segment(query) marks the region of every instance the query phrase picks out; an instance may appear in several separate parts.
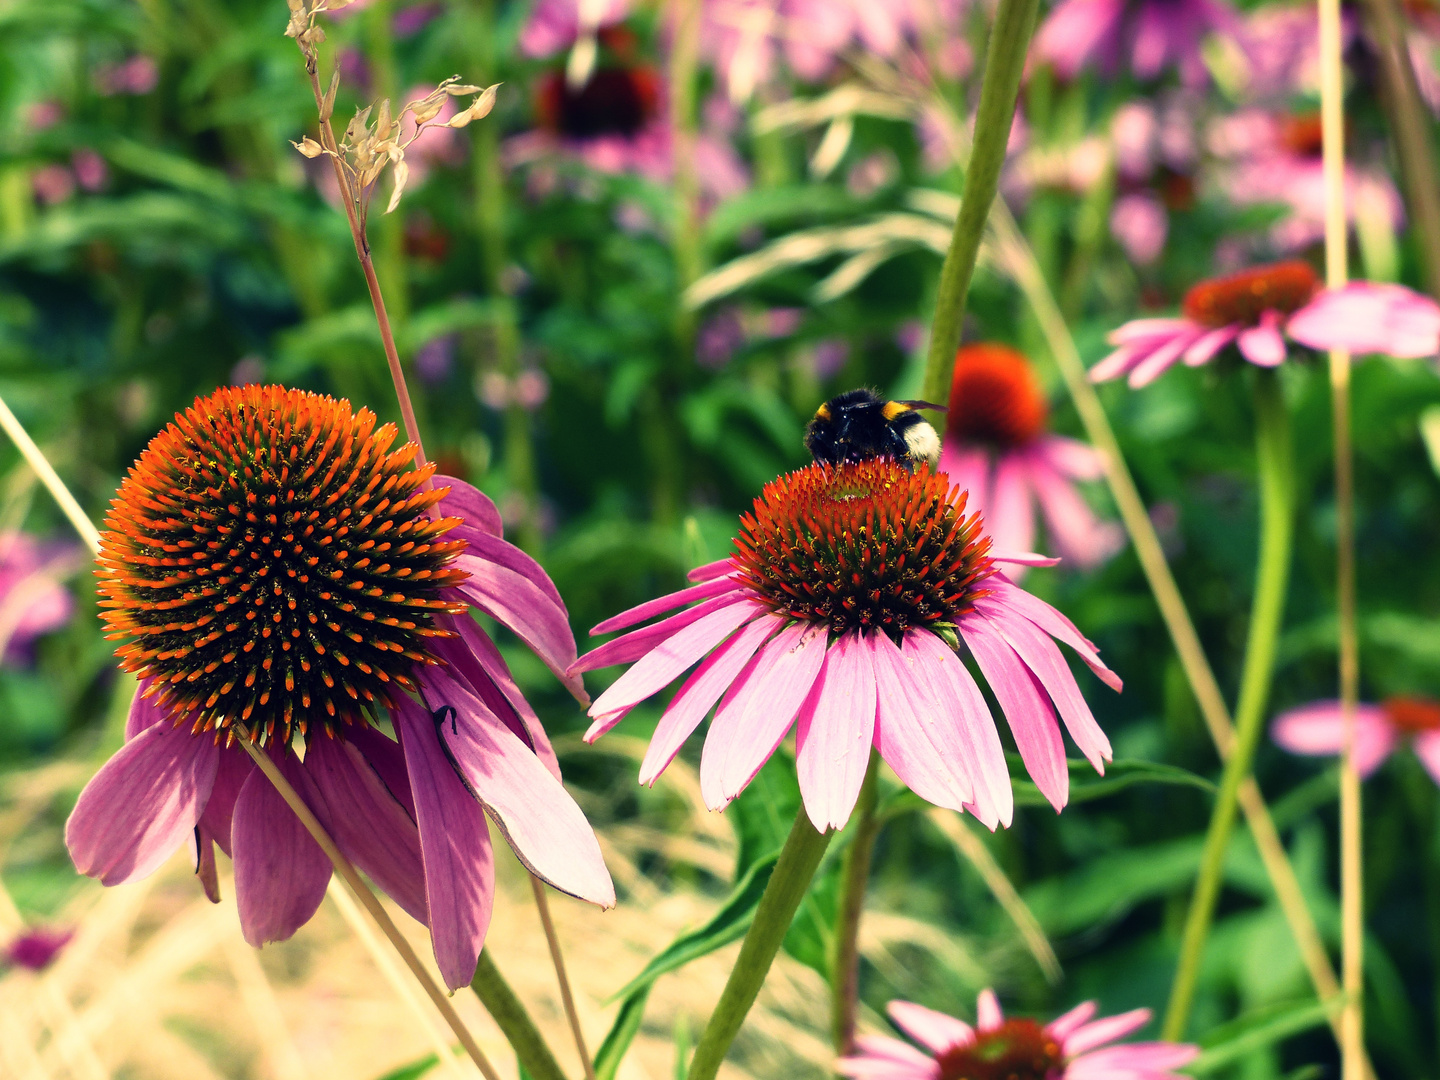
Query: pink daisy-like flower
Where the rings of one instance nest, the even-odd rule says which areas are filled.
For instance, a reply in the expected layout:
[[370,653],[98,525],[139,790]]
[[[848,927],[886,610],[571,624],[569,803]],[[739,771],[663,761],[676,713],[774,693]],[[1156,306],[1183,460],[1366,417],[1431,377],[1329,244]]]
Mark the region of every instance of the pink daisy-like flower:
[[[278,387],[222,388],[177,416],[136,461],[111,507],[99,557],[101,607],[123,667],[141,677],[122,747],[84,788],[66,827],[67,846],[78,870],[110,886],[145,877],[188,841],[207,894],[218,895],[214,845],[233,858],[238,912],[246,938],[256,945],[289,937],[316,912],[332,873],[331,863],[238,740],[264,748],[349,859],[411,915],[429,926],[440,971],[451,989],[469,983],[491,916],[494,868],[487,814],[531,872],[563,891],[609,907],[615,896],[595,836],[560,780],[555,754],[496,647],[468,614],[473,606],[512,630],[584,700],[579,682],[564,675],[576,652],[561,597],[537,563],[502,539],[499,514],[483,493],[450,477],[431,490],[432,464],[415,471],[413,445],[391,450],[397,431],[342,401]],[[370,725],[387,708],[396,739]]]
[[[1402,743],[1409,741],[1416,756],[1429,774],[1440,784],[1440,702],[1420,697],[1392,697],[1379,704],[1360,704],[1355,711],[1354,759],[1357,770],[1363,778],[1372,775]],[[1320,701],[1284,712],[1272,723],[1271,736],[1278,745],[1292,753],[1319,756],[1340,755],[1344,742],[1344,715],[1339,701]]]
[[1213,33],[1235,34],[1240,28],[1240,20],[1233,8],[1222,0],[1060,0],[1037,30],[1034,45],[1035,56],[1052,63],[1060,76],[1072,79],[1081,69],[1093,65],[1111,75],[1126,67],[1139,79],[1155,79],[1174,67],[1185,86],[1205,87],[1208,76],[1201,49],[1206,39]]
[[1053,638],[1068,644],[1105,683],[1118,691],[1122,683],[1100,660],[1094,646],[1058,611],[1016,586],[995,564],[999,561],[1036,561],[1039,556],[993,557],[978,514],[965,515],[965,496],[942,474],[910,470],[888,457],[834,467],[814,465],[771,481],[742,518],[733,556],[694,570],[691,588],[647,602],[599,624],[593,635],[627,628],[692,602],[694,606],[595,648],[570,668],[577,673],[626,662],[633,665],[593,703],[587,741],[596,740],[642,702],[697,665],[665,710],[641,766],[640,781],[651,785],[718,701],[704,744],[700,770],[702,794],[710,809],[721,809],[738,795],[795,727],[799,782],[807,813],[818,830],[844,826],[855,803],[873,746],[908,787],[936,805],[969,810],[991,827],[1011,821],[1013,800],[1004,754],[988,705],[958,652],[967,648],[1001,704],[1026,767],[1057,811],[1068,799],[1068,770],[1056,712],[1089,762],[1101,772],[1112,751]]
[[924,1047],[923,1051],[889,1036],[859,1036],[855,1053],[836,1061],[836,1071],[855,1080],[1183,1080],[1175,1071],[1197,1057],[1196,1046],[1163,1042],[1112,1045],[1150,1022],[1151,1010],[1143,1009],[1095,1020],[1096,1002],[1085,1002],[1044,1026],[1030,1018],[1005,1018],[993,990],[985,990],[979,995],[975,1025],[907,1001],[892,1001],[887,1010],[894,1024]]
[[0,653],[8,662],[22,662],[30,656],[34,640],[66,625],[74,615],[75,600],[59,580],[84,564],[82,550],[73,544],[41,541],[21,531],[0,532]]
[[1129,322],[1110,334],[1109,342],[1118,347],[1090,370],[1091,380],[1101,382],[1127,375],[1132,388],[1144,387],[1182,360],[1188,366],[1204,365],[1233,343],[1246,360],[1261,367],[1277,367],[1288,354],[1285,337],[1316,350],[1346,349],[1357,355],[1384,354],[1399,358],[1421,358],[1440,353],[1440,304],[1403,286],[1356,281],[1335,290],[1323,290],[1313,268],[1301,261],[1286,261],[1202,282],[1186,293],[1180,318],[1143,318]]
[[[1024,355],[1001,344],[979,343],[961,347],[956,357],[940,467],[968,496],[968,507],[983,516],[996,551],[1032,551],[1035,537],[1035,503],[1039,504],[1055,554],[1086,568],[1096,566],[1119,550],[1124,534],[1116,523],[1100,521],[1075,488],[1076,481],[1101,479],[1100,456],[1089,445],[1047,432],[1048,408],[1038,380]],[[1024,567],[1017,567],[1011,574],[1017,580]]]

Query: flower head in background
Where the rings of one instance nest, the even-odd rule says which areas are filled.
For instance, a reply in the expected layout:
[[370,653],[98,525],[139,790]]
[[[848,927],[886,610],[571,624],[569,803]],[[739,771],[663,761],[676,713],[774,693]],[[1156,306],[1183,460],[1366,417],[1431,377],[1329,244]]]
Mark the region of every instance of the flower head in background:
[[1184,296],[1181,318],[1144,318],[1130,321],[1111,334],[1108,341],[1117,348],[1090,370],[1091,380],[1101,382],[1127,375],[1131,388],[1144,387],[1182,360],[1188,366],[1205,365],[1233,343],[1246,360],[1260,367],[1278,367],[1288,355],[1285,337],[1316,350],[1347,349],[1357,355],[1384,354],[1400,358],[1420,358],[1440,353],[1440,304],[1400,285],[1354,282],[1335,290],[1324,290],[1309,263],[1288,260],[1199,283]]
[[[1123,543],[1123,532],[1116,523],[1099,521],[1075,487],[1076,481],[1101,479],[1100,455],[1086,444],[1047,431],[1048,408],[1039,381],[1025,356],[1007,346],[988,342],[962,346],[956,356],[940,466],[954,484],[968,493],[968,508],[981,513],[996,551],[1019,552],[1034,550],[1036,502],[1045,520],[1048,538],[1056,555],[1086,568],[1097,566],[1116,552]],[[1024,567],[1011,571],[1017,581]]]
[[1157,79],[1173,68],[1185,86],[1202,88],[1210,81],[1201,48],[1212,34],[1236,35],[1241,27],[1239,16],[1225,0],[1060,0],[1035,33],[1034,55],[1051,63],[1063,78],[1074,78],[1083,68],[1094,66],[1109,76],[1125,68],[1141,80]]
[[[1417,758],[1435,781],[1440,785],[1440,702],[1422,697],[1393,697],[1377,705],[1361,703],[1355,711],[1354,758],[1357,771],[1363,778],[1372,775],[1403,742],[1409,742]],[[1272,723],[1271,736],[1278,745],[1292,753],[1319,756],[1339,756],[1344,747],[1344,715],[1339,701],[1321,701],[1284,712]]]
[[74,615],[75,603],[71,594],[59,581],[83,565],[84,552],[75,544],[41,541],[25,532],[9,531],[0,534],[0,655],[8,663],[23,663],[30,658],[35,640],[66,625]]
[[1127,102],[1114,112],[1110,127],[1117,193],[1110,220],[1111,232],[1133,263],[1146,267],[1161,256],[1169,231],[1170,213],[1192,209],[1196,199],[1195,174],[1199,159],[1195,121],[1203,99],[1187,90],[1162,95],[1158,101],[1138,99]]
[[1062,614],[1019,588],[998,569],[978,515],[965,516],[965,496],[944,476],[879,457],[835,467],[812,465],[769,483],[741,521],[733,556],[691,572],[694,586],[640,605],[595,627],[595,635],[626,628],[693,602],[695,606],[617,638],[581,657],[572,672],[633,663],[591,706],[590,742],[697,663],[661,718],[641,767],[640,782],[651,785],[718,701],[701,754],[701,794],[711,809],[721,809],[740,794],[792,729],[796,728],[799,783],[807,813],[818,830],[844,826],[855,803],[873,746],[908,787],[938,806],[969,809],[991,828],[1011,820],[1013,800],[1004,754],[986,701],[957,652],[962,644],[972,653],[1004,711],[1028,771],[1057,810],[1068,801],[1068,770],[1056,710],[1082,752],[1099,771],[1112,753],[1053,637],[1068,644],[1107,684],[1119,691],[1121,681],[1101,663],[1095,649]]
[[1195,1046],[1163,1042],[1114,1044],[1150,1021],[1150,1011],[1145,1008],[1095,1021],[1096,1003],[1087,1001],[1045,1025],[1029,1018],[1005,1018],[993,991],[985,990],[979,996],[975,1026],[911,1002],[892,1001],[887,1010],[893,1023],[925,1049],[887,1036],[859,1036],[854,1054],[836,1061],[836,1071],[855,1080],[1181,1080],[1177,1071],[1199,1053]]
[[[484,495],[454,479],[432,489],[433,465],[413,469],[414,446],[394,447],[396,429],[340,400],[277,386],[221,389],[197,402],[154,438],[126,477],[108,515],[99,558],[101,605],[122,666],[141,678],[122,747],[86,786],[65,829],[75,866],[109,886],[144,877],[192,839],[198,875],[214,897],[216,844],[234,860],[238,912],[247,940],[257,945],[291,936],[318,909],[331,873],[330,862],[241,746],[244,739],[268,753],[347,855],[410,914],[430,927],[441,972],[452,989],[469,982],[488,925],[494,882],[487,812],[527,867],[560,890],[609,906],[614,894],[594,834],[560,781],[553,750],[495,646],[468,615],[474,605],[514,632],[562,677],[576,653],[561,598],[538,565],[500,538],[499,514]],[[399,738],[393,740],[371,725],[386,708]]]
[[32,927],[15,936],[0,952],[0,966],[12,966],[38,972],[47,968],[74,937],[74,930],[42,927]]

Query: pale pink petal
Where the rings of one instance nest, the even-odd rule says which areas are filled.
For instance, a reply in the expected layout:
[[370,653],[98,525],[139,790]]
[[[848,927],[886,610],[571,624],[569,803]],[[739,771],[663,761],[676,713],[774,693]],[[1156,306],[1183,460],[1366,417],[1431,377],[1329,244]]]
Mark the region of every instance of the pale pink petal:
[[996,1029],[1004,1023],[1004,1016],[994,991],[987,988],[978,995],[977,1004],[977,1019],[976,1026],[977,1030],[983,1032]]
[[445,516],[462,517],[467,524],[498,538],[503,537],[503,524],[501,516],[491,499],[472,485],[454,477],[436,473],[433,478],[436,488],[448,487],[451,491],[440,500],[439,507],[440,513]]
[[1042,453],[1051,466],[1064,475],[1072,479],[1093,481],[1102,479],[1104,474],[1103,459],[1099,451],[1088,444],[1075,439],[1054,435],[1044,435],[1035,444],[1037,451]]
[[1067,1066],[1066,1080],[1075,1077],[1085,1080],[1158,1080],[1175,1075],[1173,1071],[1191,1062],[1199,1054],[1199,1048],[1193,1045],[1155,1042],[1111,1046],[1079,1057]]
[[1104,383],[1125,375],[1135,367],[1143,357],[1153,352],[1153,346],[1149,340],[1138,343],[1123,345],[1105,356],[1089,370],[1088,377],[1092,383]]
[[588,713],[593,717],[601,717],[614,712],[628,709],[662,689],[696,663],[740,626],[766,610],[760,602],[750,599],[742,599],[711,612],[680,630],[651,650],[631,667],[596,699]]
[[630,632],[597,647],[578,659],[569,669],[573,674],[614,665],[633,662],[639,659],[682,629],[718,610],[747,598],[748,594],[726,593],[680,612],[658,623]]
[[1295,340],[1316,349],[1345,349],[1357,355],[1382,354],[1405,358],[1419,358],[1433,355],[1440,351],[1440,304],[1400,285],[1353,282],[1343,288],[1323,291],[1288,320],[1287,333]]
[[941,1054],[954,1047],[971,1043],[974,1038],[974,1031],[969,1024],[943,1013],[909,1002],[897,1000],[889,1003],[886,1010],[890,1018],[901,1030],[936,1054]]
[[893,1064],[917,1067],[932,1068],[934,1063],[932,1057],[906,1042],[889,1036],[860,1034],[856,1036],[855,1046],[858,1053],[876,1061],[885,1061]]
[[593,830],[575,801],[528,748],[467,687],[440,671],[428,675],[423,695],[433,710],[454,709],[453,713],[439,719],[435,728],[462,782],[492,816],[519,859],[535,875],[561,891],[607,908],[615,904],[613,885]]
[[1067,79],[1074,76],[1080,69],[1119,29],[1119,22],[1125,6],[1117,0],[1063,0],[1049,14],[1036,33],[1034,48],[1036,55],[1050,61],[1061,76]]
[[1117,675],[1101,662],[1095,645],[1081,634],[1070,620],[1050,605],[1015,585],[1005,575],[997,573],[986,580],[985,586],[997,602],[1021,614],[1053,637],[1071,647],[1104,684],[1119,693],[1124,685]]
[[1197,325],[1191,319],[1180,317],[1158,317],[1131,320],[1110,333],[1106,338],[1109,343],[1117,345],[1135,344],[1145,342],[1153,346],[1172,340],[1177,336],[1187,336],[1195,330]]
[[957,759],[952,746],[948,760],[943,757],[931,732],[939,718],[931,715],[933,689],[921,685],[915,670],[921,663],[914,651],[907,657],[885,633],[876,631],[864,639],[870,647],[879,699],[874,747],[902,781],[923,798],[939,806],[959,811],[974,800],[974,786],[964,762]]
[[1041,792],[1058,812],[1068,802],[1068,769],[1058,723],[1049,701],[1022,660],[985,618],[972,613],[961,618],[958,623],[959,630],[1001,706],[1027,770]]
[[1054,1037],[1062,1041],[1091,1018],[1097,1010],[1097,1004],[1094,1000],[1081,1003],[1046,1025],[1045,1030]]
[[1261,324],[1242,331],[1237,338],[1237,344],[1240,351],[1251,363],[1266,367],[1275,367],[1282,363],[1286,356],[1286,347],[1279,330],[1280,321],[1277,312],[1267,311],[1262,314]]
[[418,833],[415,823],[355,746],[321,732],[307,743],[304,765],[322,799],[312,808],[343,853],[403,909],[422,924],[427,922],[424,873]]
[[991,455],[988,449],[964,444],[953,438],[947,438],[943,446],[938,471],[947,474],[951,484],[968,493],[966,508],[967,513],[986,507],[989,497],[989,479],[991,471]]
[[[313,916],[322,901],[332,873],[332,863],[264,773],[255,768],[245,782],[236,801],[232,827],[232,843],[237,910],[244,937],[253,947],[288,939]],[[320,796],[292,753],[283,750],[275,756],[277,766],[312,811],[320,802]]]
[[1194,367],[1201,366],[1208,362],[1226,346],[1236,339],[1242,330],[1238,324],[1231,324],[1208,331],[1188,347],[1183,356],[1184,365]]
[[1013,817],[1013,795],[1008,767],[996,725],[982,693],[960,658],[936,635],[923,631],[914,631],[906,635],[902,652],[916,654],[919,661],[916,667],[929,675],[937,713],[949,730],[936,730],[935,737],[947,745],[957,748],[973,790],[976,815],[992,830],[999,824],[1010,825]]
[[1440,732],[1432,731],[1426,731],[1417,736],[1413,743],[1413,750],[1423,766],[1437,784],[1440,784]]
[[[766,615],[748,623],[709,656],[678,691],[658,723],[641,766],[639,782],[650,786],[672,760],[686,740],[725,691],[733,684],[764,641],[781,627],[783,619]],[[588,731],[585,740],[593,738]]]
[[462,784],[437,736],[435,720],[425,708],[403,696],[392,713],[404,752],[410,786],[415,798],[416,820],[420,836],[433,950],[440,974],[451,991],[470,985],[490,921],[493,908],[494,878],[493,852],[484,810]]
[[1152,1017],[1149,1008],[1140,1008],[1129,1012],[1096,1020],[1082,1026],[1065,1038],[1062,1049],[1067,1057],[1075,1057],[1122,1038],[1144,1027]]
[[697,567],[688,572],[687,579],[693,582],[702,582],[725,576],[736,568],[730,556],[722,559]]
[[854,1055],[835,1060],[834,1069],[839,1075],[858,1080],[938,1080],[938,1069],[932,1058],[906,1043],[886,1036],[861,1035],[856,1037]]
[[722,576],[649,601],[620,613],[596,625],[590,632],[593,637],[635,625],[663,612],[677,608],[689,603],[707,599],[741,587],[737,580],[728,576]]
[[[1344,718],[1339,702],[1321,701],[1287,711],[1276,718],[1271,725],[1271,737],[1278,745],[1292,753],[1308,755],[1340,755],[1344,741]],[[1362,704],[1357,707],[1355,718],[1355,766],[1363,778],[1370,775],[1392,754],[1397,742],[1397,737],[1381,706]]]
[[1062,560],[1058,557],[1045,556],[1032,552],[996,552],[992,550],[988,556],[992,561],[1026,567],[1049,567],[1059,565]]
[[1067,561],[1072,561],[1083,569],[1098,566],[1117,552],[1124,542],[1124,531],[1117,523],[1100,521],[1070,480],[1052,468],[1048,460],[1038,454],[1031,454],[1029,480],[1044,518],[1051,543]]
[[1131,370],[1128,380],[1129,386],[1133,389],[1140,389],[1154,381],[1175,364],[1189,347],[1197,341],[1205,332],[1193,324],[1189,324],[1189,329],[1176,335],[1172,340],[1157,348]]
[[868,650],[855,631],[841,636],[826,652],[824,664],[798,715],[797,744],[798,781],[805,808],[816,830],[823,833],[827,828],[842,829],[848,821],[859,794],[868,765],[876,718],[876,687]]
[[82,791],[65,827],[66,844],[78,871],[111,886],[145,877],[156,870],[192,833],[212,792],[220,753],[211,734],[191,735],[189,725],[178,727],[157,722],[123,745],[101,768]]
[[1021,454],[1009,453],[1000,457],[995,474],[993,493],[989,504],[982,509],[985,530],[989,535],[996,550],[1007,552],[1030,552],[1034,546],[1034,515],[1025,462]]

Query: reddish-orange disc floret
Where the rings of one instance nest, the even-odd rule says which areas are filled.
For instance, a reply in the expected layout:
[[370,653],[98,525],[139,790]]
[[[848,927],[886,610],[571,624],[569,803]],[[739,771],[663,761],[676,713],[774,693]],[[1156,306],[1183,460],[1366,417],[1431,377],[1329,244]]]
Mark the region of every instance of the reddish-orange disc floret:
[[939,1080],[1056,1080],[1064,1071],[1064,1057],[1060,1042],[1033,1019],[1006,1019],[998,1028],[976,1032],[974,1042],[947,1050],[936,1057]]
[[1427,698],[1398,696],[1386,699],[1382,704],[1386,717],[1397,729],[1413,734],[1429,731],[1440,730],[1440,703]]
[[979,514],[964,516],[965,495],[924,466],[913,472],[891,459],[881,458],[835,467],[812,465],[766,484],[751,513],[741,518],[735,558],[748,584],[776,613],[802,621],[826,624],[836,636],[850,630],[882,630],[897,640],[909,628],[953,624],[983,592],[979,585],[991,572],[988,537],[982,533]]
[[1191,288],[1183,300],[1183,312],[1186,317],[1206,326],[1219,327],[1237,324],[1249,326],[1258,325],[1262,314],[1269,309],[1287,315],[1306,305],[1320,288],[1319,278],[1309,264],[1299,260],[1289,260],[1202,282]]
[[1009,346],[992,343],[977,343],[962,347],[957,351],[946,423],[947,436],[965,442],[991,443],[1001,447],[1013,447],[1029,442],[1044,430],[1048,414],[1048,407],[1039,381],[1025,356]]
[[414,470],[414,445],[392,449],[397,429],[342,400],[276,386],[221,389],[197,401],[154,438],[131,469],[109,509],[99,557],[100,607],[124,669],[152,679],[159,702],[176,716],[197,713],[196,729],[285,741],[314,722],[333,730],[413,687],[414,665],[432,662],[424,639],[447,634],[434,624],[434,614],[466,610],[439,595],[466,576],[451,565],[465,542],[439,539],[460,521],[427,516],[445,490],[423,490],[434,466]]

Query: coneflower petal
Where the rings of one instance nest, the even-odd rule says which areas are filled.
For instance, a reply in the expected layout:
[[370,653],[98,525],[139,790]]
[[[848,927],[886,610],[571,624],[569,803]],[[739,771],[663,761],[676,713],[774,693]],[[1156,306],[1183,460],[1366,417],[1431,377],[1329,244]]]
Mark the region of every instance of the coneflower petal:
[[1029,480],[1044,518],[1050,542],[1063,558],[1083,568],[1089,568],[1101,564],[1124,545],[1124,531],[1117,523],[1101,521],[1068,478],[1059,472],[1044,453],[1035,450],[1029,456]]
[[[237,909],[245,940],[255,947],[286,939],[313,916],[322,901],[333,870],[330,861],[264,773],[255,768],[244,784],[236,801],[232,829],[232,845]],[[314,808],[321,801],[318,792],[293,755],[282,752],[273,755],[277,766],[307,805]]]
[[1026,552],[1034,550],[1034,514],[1026,460],[1015,454],[1001,455],[995,471],[993,486],[984,516],[984,525],[991,538],[993,550],[1007,552]]
[[390,793],[405,809],[412,821],[417,820],[414,798],[411,788],[404,753],[400,744],[371,726],[355,726],[346,731],[346,738],[356,746]]
[[597,647],[578,659],[569,669],[572,675],[604,667],[638,660],[679,631],[715,611],[740,601],[745,597],[728,591],[659,622],[630,632]]
[[1140,1008],[1127,1012],[1093,1021],[1082,1026],[1065,1038],[1063,1045],[1066,1056],[1077,1056],[1122,1038],[1145,1026],[1152,1017],[1151,1009]]
[[913,672],[913,656],[907,659],[885,633],[875,633],[864,639],[870,649],[879,699],[875,737],[876,749],[904,783],[922,797],[936,805],[959,811],[975,799],[974,787],[964,763],[956,758],[953,747],[947,758],[932,734],[931,691],[919,685]]
[[964,445],[955,440],[947,439],[942,450],[939,469],[947,474],[952,484],[969,495],[967,505],[972,507],[989,505],[990,499],[991,452],[988,448]]
[[497,538],[503,539],[503,520],[493,501],[472,485],[454,477],[436,473],[432,479],[436,487],[447,487],[451,490],[440,501],[439,510],[442,515],[464,518],[466,526],[472,526]]
[[246,751],[236,746],[221,749],[214,783],[199,824],[209,832],[228,857],[232,855],[231,843],[233,828],[233,816],[236,803],[245,782],[256,767]]
[[897,1000],[889,1003],[886,1012],[894,1023],[905,1033],[935,1053],[942,1053],[956,1046],[967,1044],[974,1040],[974,1030],[969,1024],[948,1015],[911,1002]]
[[1059,1039],[1063,1040],[1080,1027],[1089,1021],[1096,1012],[1098,1007],[1096,1001],[1087,1001],[1081,1003],[1046,1025],[1046,1030]]
[[1053,637],[1071,647],[1105,685],[1119,693],[1124,685],[1117,675],[1100,661],[1095,645],[1081,634],[1072,622],[1054,607],[1016,586],[1001,574],[995,574],[986,584],[996,602],[1002,602],[1008,608],[1019,613]]
[[869,654],[857,631],[842,635],[826,652],[823,667],[799,713],[797,731],[797,766],[799,786],[806,810],[817,831],[844,827],[859,796],[869,760],[876,719],[877,702],[874,673]]
[[740,582],[722,575],[679,591],[662,596],[622,612],[596,625],[590,632],[593,637],[633,626],[653,616],[689,603],[707,599],[740,588]]
[[693,582],[703,582],[727,575],[734,569],[734,564],[730,556],[695,568],[687,573],[687,579]]

